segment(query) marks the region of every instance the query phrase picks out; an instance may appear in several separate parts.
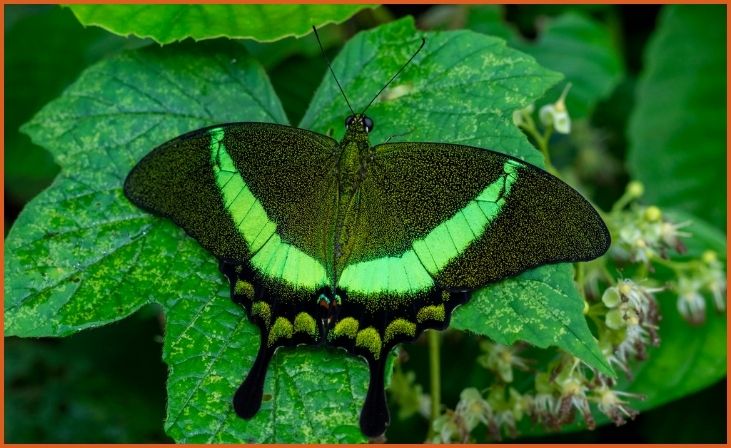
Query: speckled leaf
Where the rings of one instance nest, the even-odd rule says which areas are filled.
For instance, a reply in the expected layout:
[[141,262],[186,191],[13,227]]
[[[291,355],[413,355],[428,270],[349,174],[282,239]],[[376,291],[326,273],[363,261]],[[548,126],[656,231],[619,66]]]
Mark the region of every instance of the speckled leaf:
[[567,351],[608,375],[614,375],[590,330],[583,314],[584,301],[574,285],[572,265],[560,264],[542,267],[477,291],[468,303],[455,310],[452,323],[453,327],[486,336],[501,344],[511,344],[519,340],[541,347],[556,346]]
[[363,440],[356,421],[368,379],[364,362],[337,353],[320,350],[281,352],[275,357],[265,388],[272,397],[254,421],[248,422],[235,418],[229,404],[234,389],[252,362],[258,342],[257,330],[231,302],[214,260],[174,225],[139,211],[121,195],[122,181],[135,162],[157,144],[189,130],[216,123],[240,120],[287,122],[284,113],[263,71],[237,47],[223,48],[204,45],[168,49],[150,48],[122,55],[93,66],[58,99],[47,106],[23,129],[39,144],[49,149],[63,170],[52,187],[29,204],[13,227],[6,243],[6,334],[22,336],[61,336],[120,319],[150,301],[164,304],[167,322],[164,357],[170,368],[167,432],[178,441],[330,441],[355,442]]
[[[503,40],[468,31],[425,33],[426,46],[410,65],[367,110],[376,125],[370,135],[371,144],[378,144],[391,137],[391,141],[430,141],[467,144],[501,151],[542,166],[542,157],[512,122],[512,112],[532,102],[561,79],[561,75],[543,68],[529,56],[507,47]],[[419,46],[422,34],[417,33],[411,18],[405,18],[372,31],[361,33],[349,41],[333,64],[333,69],[356,111],[362,110],[385,83],[409,58]],[[333,79],[325,76],[299,126],[323,132],[334,130],[334,138],[340,138],[344,130],[342,123],[347,113],[347,107]]]
[[[504,41],[468,31],[426,34],[427,44],[415,60],[369,109],[368,114],[375,122],[370,142],[375,144],[397,134],[409,133],[391,140],[434,141],[469,144],[494,149],[542,165],[541,156],[511,122],[512,111],[538,98],[561,77],[536,64],[532,58],[505,46]],[[455,327],[489,336],[499,341],[525,340],[538,346],[559,345],[606,372],[611,372],[602,356],[582,314],[583,302],[573,284],[573,271],[569,265],[540,268],[482,291],[455,313]],[[361,33],[348,43],[332,65],[355,110],[362,110],[383,84],[415,51],[420,41],[409,18],[382,27],[376,32]],[[343,109],[347,107],[332,79],[325,77],[300,125],[324,132],[332,129],[338,137],[342,134]],[[513,310],[512,315],[501,324],[490,313],[496,311],[492,295],[504,297],[502,311]]]
[[360,10],[372,6],[358,5],[211,5],[75,5],[69,6],[82,24],[99,26],[111,32],[125,36],[132,35],[144,38],[150,38],[161,44],[167,44],[189,38],[200,40],[220,37],[253,39],[266,42],[274,41],[290,36],[300,37],[312,33],[312,26],[320,27],[327,24],[343,22]]
[[659,27],[648,45],[645,57],[645,67],[638,85],[636,106],[630,119],[628,135],[629,140],[628,167],[633,176],[647,185],[645,199],[650,203],[678,208],[702,218],[724,230],[727,222],[726,205],[727,110],[726,99],[727,79],[726,24],[726,7],[721,5],[673,5],[664,9],[659,18]]

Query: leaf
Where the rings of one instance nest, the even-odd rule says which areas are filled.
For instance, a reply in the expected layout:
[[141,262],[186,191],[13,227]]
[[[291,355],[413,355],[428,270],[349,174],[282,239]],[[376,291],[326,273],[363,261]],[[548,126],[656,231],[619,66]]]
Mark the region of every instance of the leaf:
[[[247,120],[287,123],[284,113],[262,69],[238,47],[217,44],[146,48],[111,58],[91,67],[58,99],[46,106],[24,129],[36,143],[48,148],[63,171],[51,188],[30,203],[13,227],[6,243],[6,334],[24,336],[60,336],[120,319],[149,302],[161,303],[167,316],[164,358],[170,367],[167,430],[178,442],[334,442],[364,441],[356,422],[367,382],[367,370],[362,360],[319,348],[286,350],[277,353],[264,386],[270,398],[251,422],[236,418],[229,407],[232,393],[251,364],[258,336],[240,309],[232,304],[213,258],[175,226],[136,209],[121,194],[122,181],[134,164],[154,146],[189,130],[216,123]],[[434,46],[426,49],[406,78],[390,88],[368,113],[379,118],[372,142],[383,141],[390,131],[415,124],[414,137],[490,145],[540,164],[540,157],[511,122],[511,112],[537,98],[559,77],[539,67],[532,59],[504,46],[502,41],[467,32],[428,35]],[[412,21],[403,20],[357,36],[347,44],[333,64],[351,98],[362,106],[413,52],[403,44],[418,43]],[[341,129],[345,108],[330,76],[325,77],[303,121],[316,130]]]
[[[486,5],[470,9],[468,24],[469,28],[484,32],[495,33],[508,39],[510,46],[534,56],[541,65],[564,74],[566,81],[572,84],[567,100],[567,108],[572,118],[577,119],[587,117],[599,101],[608,97],[624,75],[624,69],[620,53],[607,26],[583,14],[572,12],[566,12],[550,20],[541,31],[535,42],[529,42],[522,38],[518,32],[504,23],[499,10],[493,5]],[[553,88],[540,103],[553,102],[560,96],[563,85]]]
[[113,33],[124,36],[133,35],[143,38],[149,38],[161,44],[167,44],[189,38],[199,40],[223,37],[238,39],[252,39],[264,42],[275,41],[289,36],[300,37],[307,35],[312,32],[312,26],[320,27],[330,23],[338,23],[343,22],[360,10],[374,6],[358,5],[211,5],[68,5],[82,24],[99,26]]
[[603,356],[596,340],[589,329],[583,313],[584,301],[573,283],[573,267],[568,264],[558,264],[535,269],[475,292],[469,302],[455,310],[451,326],[486,336],[499,343],[509,345],[521,340],[542,348],[556,346],[574,355],[593,367],[610,376],[616,375]]
[[179,441],[363,441],[356,421],[367,383],[367,369],[361,360],[322,350],[279,352],[273,362],[265,389],[274,397],[251,423],[235,417],[229,405],[234,389],[252,363],[258,342],[257,331],[221,289],[226,285],[212,257],[171,223],[153,217],[132,206],[121,194],[122,181],[136,161],[155,146],[186,131],[215,123],[243,120],[287,122],[264,72],[236,46],[197,45],[145,49],[120,55],[89,68],[61,97],[47,106],[24,128],[36,142],[49,149],[64,170],[51,188],[30,203],[20,216],[6,241],[6,335],[33,336],[60,336],[120,319],[149,302],[162,303],[167,315],[164,357],[170,368],[167,431]]
[[[535,164],[543,163],[540,155],[511,122],[512,111],[538,97],[559,78],[555,74],[538,66],[528,57],[506,47],[502,40],[466,31],[457,31],[446,33],[431,33],[423,51],[371,107],[369,113],[375,124],[370,141],[376,143],[409,129],[407,136],[397,136],[393,140],[456,142],[495,149],[525,159]],[[555,335],[566,330],[558,323],[552,328],[556,333],[541,328],[544,322],[533,320],[539,315],[535,308],[544,303],[565,302],[571,324],[566,326],[577,334],[561,340],[561,345],[607,373],[612,372],[604,360],[583,316],[583,303],[573,284],[573,272],[570,266],[540,268],[517,279],[501,283],[504,295],[514,297],[519,305],[524,305],[526,327],[517,335],[494,323],[487,324],[480,309],[488,301],[478,294],[454,315],[457,328],[470,330],[479,334],[488,334],[496,340],[515,340],[519,338],[543,347],[557,343]],[[349,42],[332,65],[343,88],[351,98],[363,97],[368,101],[370,92],[378,92],[380,80],[388,80],[419,45],[411,21],[403,20],[379,28],[380,33],[361,33]],[[336,139],[341,135],[344,102],[333,80],[326,78],[314,98],[300,125],[324,132],[335,128]],[[549,278],[553,286],[527,286],[524,282],[534,282],[533,278]],[[366,104],[354,103],[353,108],[360,111]]]
[[[540,64],[564,74],[572,86],[567,97],[567,108],[571,117],[575,119],[587,117],[599,101],[608,97],[624,75],[624,68],[619,52],[608,27],[580,14],[568,12],[550,21],[534,44],[514,45],[519,49],[533,55]],[[546,97],[551,103],[561,94],[558,88],[550,92]]]
[[645,184],[645,198],[648,202],[681,209],[705,220],[721,229],[726,227],[726,88],[725,7],[712,5],[678,5],[663,8],[659,20],[659,26],[648,47],[645,57],[645,65],[637,90],[637,103],[630,120],[628,165],[631,175]]
[[[427,33],[425,47],[399,76],[370,106],[368,113],[376,125],[370,135],[370,143],[378,144],[393,136],[392,141],[437,141],[464,144],[494,149],[542,166],[542,157],[512,122],[512,112],[527,105],[561,79],[560,75],[542,68],[530,57],[507,47],[502,40],[467,31]],[[421,42],[410,17],[377,28],[377,32],[363,32],[351,39],[333,63],[333,68],[355,111],[363,110],[371,99],[413,54]],[[347,106],[333,78],[325,76],[299,126],[325,133],[333,129],[336,140],[344,134],[343,121],[348,113]]]

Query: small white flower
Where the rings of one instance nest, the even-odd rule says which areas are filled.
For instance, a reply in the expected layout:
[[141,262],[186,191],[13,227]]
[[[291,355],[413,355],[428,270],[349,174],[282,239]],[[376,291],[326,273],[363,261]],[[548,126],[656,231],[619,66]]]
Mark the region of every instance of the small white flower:
[[541,108],[539,112],[539,118],[544,126],[552,126],[558,133],[569,134],[571,129],[571,120],[566,107],[565,100],[567,94],[572,84],[568,82],[561,95],[555,103],[546,105]]
[[633,419],[638,415],[637,411],[629,406],[627,402],[621,397],[626,397],[638,399],[645,399],[641,395],[620,391],[612,390],[606,383],[602,381],[601,385],[594,390],[592,396],[592,401],[596,402],[599,410],[612,419],[617,426],[624,424],[627,418]]
[[705,321],[705,301],[700,291],[703,285],[699,279],[687,277],[680,277],[677,286],[678,297],[677,302],[677,306],[678,310],[683,317],[690,322],[695,324],[699,324]]
[[727,285],[726,281],[725,272],[722,264],[718,260],[716,252],[709,250],[703,253],[702,259],[708,270],[704,273],[703,280],[705,287],[710,291],[713,296],[715,308],[719,311],[724,311],[726,306],[726,289]]

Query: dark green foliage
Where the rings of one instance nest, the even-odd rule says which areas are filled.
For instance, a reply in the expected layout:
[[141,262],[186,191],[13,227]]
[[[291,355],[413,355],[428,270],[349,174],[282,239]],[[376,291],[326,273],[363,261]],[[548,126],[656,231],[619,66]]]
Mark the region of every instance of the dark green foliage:
[[[163,359],[167,365],[167,403],[163,402],[159,364],[106,341],[103,328],[72,337],[67,349],[32,340],[6,339],[6,438],[8,442],[162,442],[161,426],[177,442],[363,442],[357,421],[369,377],[363,362],[340,352],[313,348],[282,348],[271,361],[260,412],[249,422],[224,409],[256,355],[259,332],[234,302],[213,258],[172,224],[150,218],[126,202],[119,186],[135,162],[157,145],[191,130],[221,122],[258,121],[290,122],[341,139],[345,105],[311,37],[284,39],[275,43],[241,42],[253,57],[222,41],[151,48],[114,55],[121,47],[137,47],[146,43],[75,24],[71,11],[46,7],[10,6],[6,7],[6,199],[5,312],[6,336],[64,336],[119,320],[151,301],[164,305],[153,318],[164,321]],[[544,43],[555,56],[540,60],[575,84],[567,99],[572,119],[586,106],[586,122],[551,144],[555,165],[573,186],[579,177],[582,194],[610,206],[624,186],[624,118],[633,110],[629,171],[645,180],[647,200],[675,206],[674,195],[683,200],[684,213],[672,215],[676,223],[691,219],[688,260],[710,249],[725,254],[725,183],[723,151],[718,132],[725,122],[724,99],[723,67],[725,12],[720,6],[560,6],[512,5],[476,13],[447,15],[447,29],[467,27],[516,42],[517,32],[528,38],[519,49],[530,54]],[[511,112],[534,101],[553,102],[558,91],[543,95],[562,78],[491,38],[461,31],[454,34],[429,34],[426,63],[404,73],[368,111],[377,122],[370,141],[446,141],[497,149],[542,167],[542,156],[510,121]],[[618,390],[633,390],[649,397],[629,404],[644,411],[634,422],[617,429],[611,424],[591,432],[547,437],[543,428],[518,428],[545,441],[723,442],[725,414],[726,316],[708,307],[705,324],[691,327],[676,311],[676,291],[660,293],[662,345],[651,350],[647,360],[634,366],[635,380],[619,377]],[[465,386],[487,390],[495,381],[475,360],[480,352],[474,332],[506,345],[522,340],[539,347],[557,346],[598,369],[609,368],[585,320],[584,297],[574,286],[574,269],[568,264],[536,269],[475,292],[472,301],[454,312],[451,331],[443,333],[442,352],[442,407],[453,408]],[[399,21],[359,35],[354,33],[391,20],[391,15],[414,14],[421,30],[431,29],[424,17],[440,8],[387,7],[367,10],[340,26],[326,26],[321,36],[337,73],[355,107],[362,107],[413,51],[415,30],[409,21]],[[424,339],[403,349],[398,361],[429,394],[429,366]],[[387,434],[387,441],[418,442],[424,440],[428,422],[417,414],[405,421],[395,419]],[[159,350],[148,325],[129,318],[115,341],[129,341],[144,354]],[[121,367],[135,366],[133,386],[94,354],[110,351]],[[556,349],[529,349],[521,354],[539,371],[556,355]],[[26,199],[51,182],[53,159],[63,171],[50,188],[25,206],[17,222],[13,218]],[[534,370],[516,373],[516,388],[532,387],[536,375]],[[14,131],[45,103],[61,94],[24,127],[34,143]],[[673,276],[660,267],[648,276],[663,282]],[[615,160],[594,158],[607,143]],[[667,176],[661,168],[670,164],[689,167]],[[637,72],[642,75],[636,110],[634,84]],[[648,35],[652,37],[647,60],[640,61]],[[674,134],[655,147],[657,132]],[[625,265],[614,274],[635,275]],[[665,97],[674,107],[655,107]],[[484,56],[494,54],[493,64],[485,65]],[[575,171],[563,170],[578,157]],[[663,126],[646,125],[656,116]],[[548,43],[561,43],[559,55]]]
[[628,164],[631,173],[647,185],[648,199],[659,204],[683,209],[725,230],[726,225],[726,189],[722,187],[726,178],[726,143],[727,121],[726,98],[726,7],[721,5],[704,7],[679,5],[666,8],[659,18],[659,26],[648,47],[645,57],[646,69],[638,84],[637,103],[630,122],[628,134],[630,141]]

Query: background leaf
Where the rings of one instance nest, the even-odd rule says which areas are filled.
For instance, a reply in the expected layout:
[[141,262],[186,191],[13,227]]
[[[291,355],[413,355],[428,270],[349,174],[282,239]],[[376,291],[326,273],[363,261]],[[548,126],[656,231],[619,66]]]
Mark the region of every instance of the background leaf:
[[722,229],[726,227],[726,152],[726,56],[725,43],[726,27],[724,6],[698,5],[677,5],[663,9],[659,22],[659,27],[646,52],[646,68],[637,88],[637,105],[632,115],[629,130],[630,147],[628,157],[629,169],[632,175],[646,185],[645,201],[659,205],[680,208],[711,223]]
[[[560,75],[542,68],[532,58],[507,47],[502,40],[467,31],[428,33],[424,48],[402,74],[376,99],[368,110],[368,115],[374,120],[375,128],[370,134],[370,142],[375,145],[393,136],[392,141],[437,141],[470,145],[494,149],[520,158],[542,167],[542,156],[512,122],[512,112],[527,105],[560,79]],[[363,32],[351,39],[333,63],[333,68],[355,111],[362,110],[393,74],[410,58],[420,45],[420,38],[411,19],[406,18],[380,27],[374,32]],[[343,123],[348,113],[346,105],[332,77],[325,76],[299,126],[325,133],[332,130],[334,138],[340,139],[344,132]]]
[[82,332],[69,338],[39,339],[6,338],[4,342],[5,368],[4,382],[5,390],[5,443],[103,443],[170,442],[160,423],[164,417],[165,396],[164,387],[167,370],[161,359],[161,346],[152,339],[161,337],[159,323],[153,314],[156,307],[147,307],[129,319],[95,330]]
[[[272,397],[252,423],[236,418],[230,408],[230,397],[251,363],[258,344],[257,331],[221,289],[226,285],[213,259],[174,225],[138,210],[122,197],[122,181],[136,161],[153,147],[181,133],[215,123],[243,120],[287,122],[284,113],[262,69],[237,46],[203,45],[171,49],[149,48],[124,54],[93,66],[57,100],[48,105],[24,128],[37,143],[49,148],[64,170],[51,188],[26,207],[9,235],[6,248],[6,335],[37,336],[60,336],[120,319],[148,302],[162,303],[167,315],[164,357],[170,368],[167,432],[180,441],[302,441],[363,441],[356,419],[367,382],[367,371],[361,360],[322,350],[277,353],[265,389]],[[292,413],[303,422],[294,429]]]
[[556,346],[567,351],[607,375],[614,376],[612,369],[608,364],[589,328],[583,313],[584,300],[576,289],[573,279],[573,267],[567,263],[547,266],[530,271],[477,291],[469,302],[455,310],[452,327],[473,332],[487,337],[500,344],[510,345],[518,341],[524,341],[539,347]]
[[[534,56],[539,63],[546,67],[564,74],[567,80],[572,86],[566,101],[568,110],[572,118],[577,119],[587,117],[600,100],[607,98],[622,78],[624,70],[618,49],[607,26],[602,25],[586,16],[573,12],[567,12],[549,21],[534,44],[524,43],[520,44],[516,43],[515,47]],[[545,96],[549,102],[555,101],[560,94],[560,88],[555,88]]]
[[133,35],[144,38],[150,38],[161,44],[167,44],[185,39],[189,37],[198,40],[220,37],[253,39],[265,42],[274,41],[289,36],[302,37],[312,32],[312,26],[320,27],[329,23],[339,23],[347,19],[360,10],[369,7],[365,5],[70,5],[71,9],[82,24],[99,26],[111,32],[124,36]]
[[[29,138],[19,132],[20,125],[30,119],[39,108],[56,96],[75,79],[84,67],[107,54],[136,44],[96,29],[83,29],[69,11],[55,6],[36,6],[32,11],[9,8],[6,12],[6,53],[5,62],[6,84],[13,87],[5,90],[5,133],[4,148],[5,162],[6,208],[15,209],[29,200],[49,185],[58,172],[58,168],[47,151],[31,142]],[[57,39],[62,34],[66,39]]]
[[[620,52],[609,27],[580,12],[569,11],[545,20],[535,41],[529,41],[522,37],[518,30],[505,24],[503,7],[498,5],[471,6],[467,19],[467,26],[471,29],[488,34],[492,34],[507,39],[510,46],[533,56],[542,65],[565,75],[565,81],[571,83],[572,87],[567,98],[567,107],[572,119],[586,118],[599,101],[608,97],[624,75],[624,69]],[[559,96],[565,82],[549,91],[540,103],[553,103]]]

